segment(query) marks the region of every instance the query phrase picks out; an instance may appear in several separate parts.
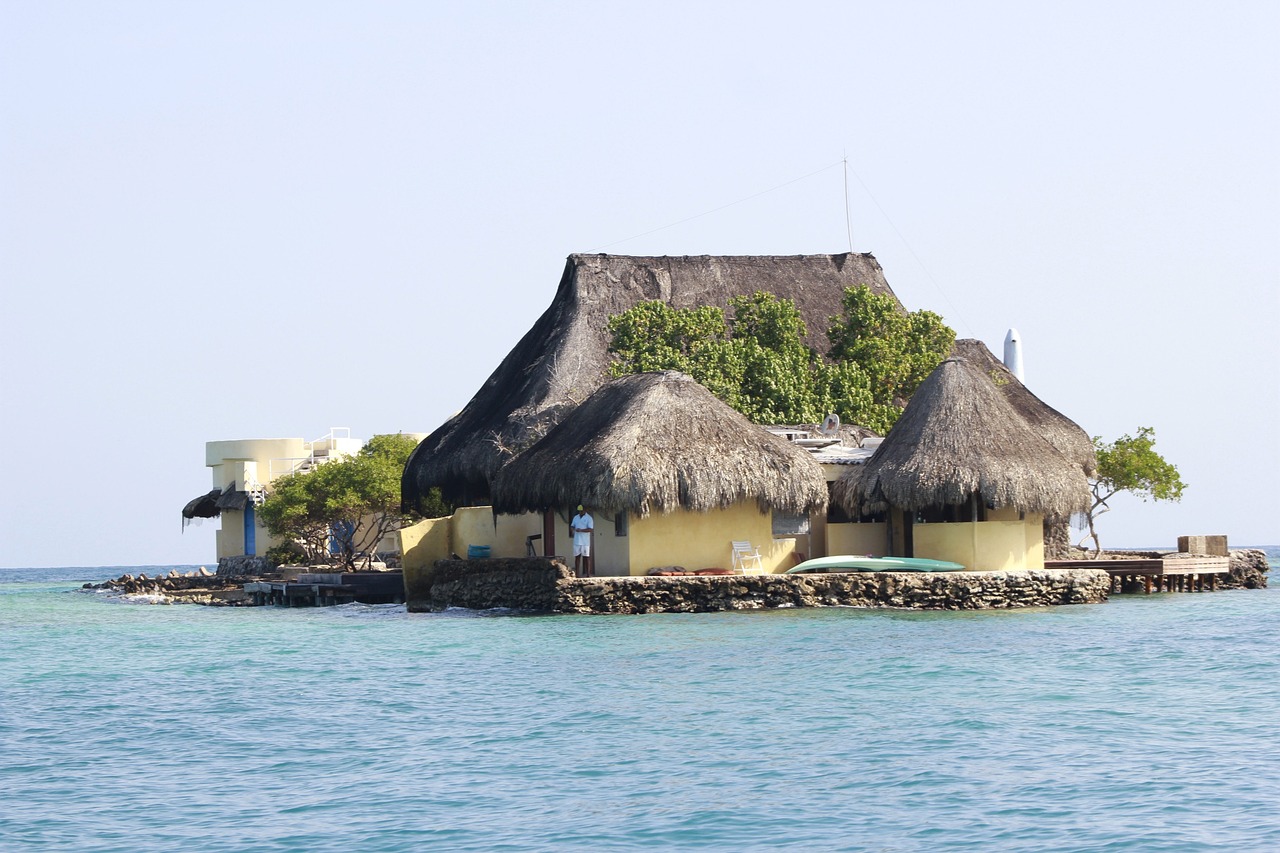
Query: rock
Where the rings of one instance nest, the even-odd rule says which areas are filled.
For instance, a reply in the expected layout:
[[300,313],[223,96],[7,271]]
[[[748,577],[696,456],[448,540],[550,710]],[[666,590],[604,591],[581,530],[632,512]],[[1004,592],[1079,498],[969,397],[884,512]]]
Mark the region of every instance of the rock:
[[1230,566],[1229,575],[1225,577],[1220,576],[1219,589],[1252,589],[1267,588],[1269,565],[1264,551],[1256,549],[1239,549],[1229,551]]
[[409,601],[410,611],[441,610],[452,607],[571,613],[634,613],[748,610],[784,606],[908,607],[921,609],[965,610],[1105,602],[1110,590],[1110,575],[1099,569],[1032,570],[1015,572],[893,573],[831,573],[815,575],[690,575],[658,574],[653,576],[576,579],[564,564],[544,557],[479,561],[441,560],[434,565],[428,598]]
[[198,571],[199,575],[202,577],[213,577],[214,573],[210,572],[203,566],[201,566]]
[[239,556],[220,558],[216,574],[219,578],[236,577],[258,577],[270,571],[272,567],[265,557],[243,555]]

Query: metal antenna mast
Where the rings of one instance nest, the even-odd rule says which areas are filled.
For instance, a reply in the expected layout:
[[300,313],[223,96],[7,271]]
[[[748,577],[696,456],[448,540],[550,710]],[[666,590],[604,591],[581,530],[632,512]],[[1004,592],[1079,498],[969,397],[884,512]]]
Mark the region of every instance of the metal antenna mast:
[[846,219],[846,226],[848,239],[849,251],[852,255],[854,248],[849,201],[848,184],[848,170],[847,151],[842,161],[843,167],[844,196]]

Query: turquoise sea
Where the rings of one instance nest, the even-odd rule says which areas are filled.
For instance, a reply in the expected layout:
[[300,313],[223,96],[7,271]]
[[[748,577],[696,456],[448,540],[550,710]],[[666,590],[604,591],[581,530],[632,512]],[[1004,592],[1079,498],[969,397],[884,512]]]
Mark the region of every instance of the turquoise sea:
[[1280,851],[1280,572],[1269,590],[1117,597],[1106,604],[1006,612],[932,613],[838,609],[627,617],[516,617],[468,612],[408,614],[398,606],[344,606],[325,610],[133,605],[77,586],[124,573],[125,568],[0,570],[0,850],[173,851],[664,850],[1039,851]]

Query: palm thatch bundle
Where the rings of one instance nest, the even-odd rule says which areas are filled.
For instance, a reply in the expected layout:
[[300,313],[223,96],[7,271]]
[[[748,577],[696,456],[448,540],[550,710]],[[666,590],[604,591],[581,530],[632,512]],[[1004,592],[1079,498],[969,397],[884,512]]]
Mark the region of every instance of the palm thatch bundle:
[[499,514],[571,507],[580,503],[607,513],[626,512],[640,517],[682,509],[701,512],[727,508],[749,499],[762,510],[798,514],[825,509],[828,494],[822,469],[805,450],[749,422],[684,373],[667,372],[631,375],[608,382],[540,440],[505,466],[493,481],[493,507]]
[[1059,518],[1087,508],[1090,489],[1081,466],[1067,459],[1026,421],[980,367],[963,358],[951,358],[943,362],[918,388],[902,415],[870,460],[841,477],[833,486],[833,499],[851,513],[880,510],[892,506],[910,510],[964,504],[975,494],[992,505],[1013,507],[1024,512]]
[[181,514],[184,519],[200,518],[204,519],[218,517],[221,511],[217,505],[217,501],[222,495],[222,489],[216,488],[207,493],[194,498],[183,507]]
[[865,284],[878,294],[893,295],[873,255],[846,253],[837,255],[645,257],[602,255],[570,255],[553,302],[497,368],[463,410],[440,427],[418,446],[406,467],[402,483],[404,502],[411,507],[432,486],[440,486],[450,499],[466,503],[483,500],[489,493],[489,481],[512,455],[531,445],[608,379],[608,318],[647,300],[661,300],[678,309],[707,305],[726,307],[730,297],[764,291],[794,301],[807,326],[809,343],[823,350],[830,317],[841,314],[844,289]]
[[977,367],[998,387],[1007,400],[1029,426],[1044,438],[1069,460],[1079,465],[1087,476],[1092,476],[1097,464],[1095,447],[1088,434],[1071,419],[1046,404],[1026,387],[989,349],[982,341],[974,339],[958,339],[953,346],[952,355],[966,359]]

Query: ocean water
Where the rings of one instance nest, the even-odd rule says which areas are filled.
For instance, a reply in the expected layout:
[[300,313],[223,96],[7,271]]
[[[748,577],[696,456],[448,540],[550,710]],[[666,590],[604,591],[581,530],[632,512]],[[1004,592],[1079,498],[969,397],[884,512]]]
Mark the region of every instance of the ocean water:
[[976,613],[931,613],[829,609],[626,617],[499,617],[478,613],[409,614],[396,605],[290,609],[142,605],[76,589],[80,582],[120,575],[118,568],[0,570],[0,850],[173,851],[661,850],[1052,851],[1280,851],[1280,572],[1270,590],[1118,597],[1103,605]]

